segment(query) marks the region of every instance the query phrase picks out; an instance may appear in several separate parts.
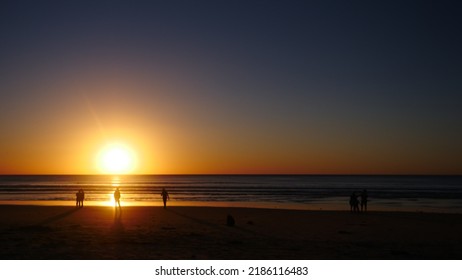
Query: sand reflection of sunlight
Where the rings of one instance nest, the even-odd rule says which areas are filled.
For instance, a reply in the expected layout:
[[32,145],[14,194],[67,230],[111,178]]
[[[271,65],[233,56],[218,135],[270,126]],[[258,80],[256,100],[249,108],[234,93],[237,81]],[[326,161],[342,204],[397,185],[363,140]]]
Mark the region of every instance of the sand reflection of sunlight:
[[114,206],[115,204],[115,200],[113,194],[109,194],[109,198],[108,203],[109,206]]

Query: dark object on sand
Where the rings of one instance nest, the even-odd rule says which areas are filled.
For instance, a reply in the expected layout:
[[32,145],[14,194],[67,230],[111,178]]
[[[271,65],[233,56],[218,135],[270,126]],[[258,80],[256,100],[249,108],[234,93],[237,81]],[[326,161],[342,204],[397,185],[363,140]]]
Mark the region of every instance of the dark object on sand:
[[233,226],[235,225],[235,221],[233,217],[232,216],[228,214],[227,219],[227,226]]

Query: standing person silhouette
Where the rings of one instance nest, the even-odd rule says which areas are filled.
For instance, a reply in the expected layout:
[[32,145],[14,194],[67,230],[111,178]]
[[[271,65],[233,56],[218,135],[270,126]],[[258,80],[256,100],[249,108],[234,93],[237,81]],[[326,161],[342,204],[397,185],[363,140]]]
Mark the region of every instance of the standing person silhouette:
[[85,198],[85,194],[83,190],[84,189],[80,189],[80,205],[81,209],[84,205],[83,203]]
[[120,199],[120,195],[121,197],[120,193],[119,188],[117,188],[114,193],[115,206],[116,208],[118,203],[119,209],[121,208]]
[[78,190],[75,195],[76,195],[76,207],[80,207],[80,190]]
[[168,192],[164,189],[166,188],[163,188],[162,191],[161,195],[163,199],[164,208],[166,208],[167,199],[168,200],[170,199],[169,196]]
[[364,189],[361,194],[360,198],[361,212],[367,212],[367,208],[368,194],[366,189]]

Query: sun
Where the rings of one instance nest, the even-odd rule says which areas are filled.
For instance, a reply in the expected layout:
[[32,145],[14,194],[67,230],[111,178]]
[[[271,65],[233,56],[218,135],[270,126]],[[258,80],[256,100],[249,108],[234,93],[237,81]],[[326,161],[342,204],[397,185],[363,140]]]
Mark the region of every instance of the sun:
[[136,156],[133,150],[128,146],[124,144],[120,143],[110,143],[103,148],[98,155],[97,159],[97,163],[98,167],[102,173],[109,174],[123,174],[132,173],[136,166]]

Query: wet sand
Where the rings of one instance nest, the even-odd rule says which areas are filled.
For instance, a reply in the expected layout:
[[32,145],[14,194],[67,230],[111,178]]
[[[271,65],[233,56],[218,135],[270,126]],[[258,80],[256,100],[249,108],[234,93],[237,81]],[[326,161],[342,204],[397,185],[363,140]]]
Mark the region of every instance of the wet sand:
[[[0,205],[0,259],[45,259],[49,260],[64,259],[462,259],[462,214],[386,212],[371,212],[364,214],[354,214],[344,211],[317,211],[212,207],[131,207],[122,208],[121,215],[111,207],[86,207],[78,209],[64,206],[30,206]],[[233,228],[225,225],[228,212],[234,217],[236,224]]]

